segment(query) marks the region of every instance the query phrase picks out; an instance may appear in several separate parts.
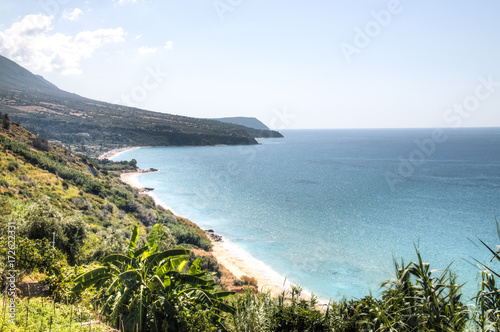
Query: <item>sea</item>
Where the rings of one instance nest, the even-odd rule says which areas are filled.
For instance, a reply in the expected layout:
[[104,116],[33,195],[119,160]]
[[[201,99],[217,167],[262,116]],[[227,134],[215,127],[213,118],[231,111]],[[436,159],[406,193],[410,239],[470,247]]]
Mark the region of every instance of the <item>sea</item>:
[[259,145],[243,146],[176,147],[143,148],[122,153],[115,160],[137,160],[141,169],[156,168],[158,172],[141,174],[139,180],[144,187],[153,187],[155,196],[168,205],[176,214],[186,217],[205,229],[212,229],[293,283],[324,300],[358,299],[368,295],[380,296],[382,283],[394,277],[394,261],[409,263],[417,259],[417,250],[438,276],[447,267],[456,274],[467,298],[472,298],[477,292],[480,279],[480,262],[500,271],[500,265],[489,262],[492,256],[481,240],[495,250],[500,242],[495,217],[500,215],[500,128],[462,128],[458,129],[395,129],[283,130],[284,138],[259,139]]

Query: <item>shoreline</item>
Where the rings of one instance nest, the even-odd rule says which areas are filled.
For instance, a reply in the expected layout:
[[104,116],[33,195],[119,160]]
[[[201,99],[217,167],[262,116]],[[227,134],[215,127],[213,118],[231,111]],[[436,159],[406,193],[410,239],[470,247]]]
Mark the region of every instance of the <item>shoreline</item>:
[[169,206],[158,197],[151,191],[144,191],[144,188],[140,182],[138,178],[140,174],[149,173],[146,171],[134,171],[132,172],[125,172],[120,174],[120,180],[125,183],[137,189],[144,194],[148,195],[154,200],[156,204],[163,207],[164,209],[169,210],[177,217],[182,217],[177,213]]
[[127,147],[115,149],[108,151],[100,155],[99,154],[98,160],[101,160],[106,159],[111,160],[112,158],[116,158],[117,156],[121,154],[129,151],[138,149],[143,148],[147,148],[147,146],[142,147],[140,146],[136,146],[134,147]]
[[[252,256],[243,249],[232,243],[226,239],[221,237],[222,241],[214,241],[209,235],[209,238],[213,246],[212,253],[217,262],[222,265],[234,275],[238,279],[244,275],[256,279],[259,292],[269,292],[274,296],[282,294],[284,290],[289,291],[293,285],[277,272],[262,262]],[[139,180],[139,175],[145,173],[143,171],[121,173],[120,177],[121,181],[139,190],[144,189]],[[152,192],[148,191],[143,193],[149,195],[157,204],[170,211],[177,217],[182,217],[155,195]],[[310,298],[311,294],[304,290],[302,295],[306,298]],[[328,303],[318,298],[319,303]],[[129,150],[117,152],[118,154]]]

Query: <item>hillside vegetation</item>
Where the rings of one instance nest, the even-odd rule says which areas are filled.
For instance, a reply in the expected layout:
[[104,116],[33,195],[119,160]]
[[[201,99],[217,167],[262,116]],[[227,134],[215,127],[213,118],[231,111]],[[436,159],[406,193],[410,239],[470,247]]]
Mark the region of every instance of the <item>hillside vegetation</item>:
[[[9,270],[17,270],[16,281],[35,279],[47,285],[52,296],[60,300],[70,297],[74,278],[108,255],[127,252],[130,248],[129,241],[135,234],[137,247],[148,243],[147,239],[154,225],[162,228],[162,236],[158,238],[158,249],[180,248],[210,250],[211,244],[205,233],[190,221],[175,216],[170,212],[156,205],[152,199],[120,181],[119,176],[122,171],[135,171],[135,160],[119,162],[104,160],[99,162],[82,155],[78,156],[68,150],[48,142],[27,131],[16,123],[3,121],[5,125],[0,126],[0,231],[2,235],[0,249],[2,257],[12,256],[13,264],[3,259],[0,264],[4,283]],[[216,262],[209,258],[203,258],[198,264],[220,275]],[[188,259],[184,265],[188,269],[197,257],[185,250]],[[91,292],[78,301],[88,299],[93,297]],[[8,244],[15,238],[15,246]]]
[[34,75],[20,66],[4,57],[0,56],[0,112],[9,113],[12,119],[39,136],[52,140],[60,141],[67,145],[82,146],[100,151],[123,146],[165,146],[212,145],[220,144],[237,145],[257,144],[255,137],[282,137],[278,132],[267,130],[260,130],[213,120],[199,119],[145,110],[96,101],[63,91],[41,77]]
[[141,234],[145,235],[148,228],[157,223],[165,224],[170,231],[172,244],[182,244],[210,250],[210,242],[203,231],[187,221],[176,217],[170,212],[156,205],[150,197],[141,194],[135,189],[119,181],[120,171],[135,170],[135,161],[114,163],[104,160],[99,163],[84,156],[78,156],[65,149],[37,137],[14,122],[8,130],[2,127],[0,131],[0,197],[2,201],[3,215],[7,215],[14,220],[18,229],[18,235],[23,235],[31,239],[45,239],[51,243],[56,232],[55,244],[66,256],[70,264],[91,262],[113,252],[122,251],[135,225],[140,226]]

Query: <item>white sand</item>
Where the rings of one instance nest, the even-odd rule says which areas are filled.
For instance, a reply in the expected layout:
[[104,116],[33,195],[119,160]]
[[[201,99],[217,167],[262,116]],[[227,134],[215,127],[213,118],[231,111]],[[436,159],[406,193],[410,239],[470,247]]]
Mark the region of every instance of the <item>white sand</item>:
[[103,154],[98,157],[99,160],[108,159],[110,160],[125,152],[137,149],[144,148],[142,147],[126,147],[128,148],[123,148],[111,150]]
[[256,279],[258,285],[259,291],[269,291],[275,296],[282,293],[284,288],[290,289],[290,283],[285,280],[282,276],[271,268],[255,258],[241,248],[226,240],[222,242],[216,242],[212,241],[213,247],[213,254],[219,263],[223,265],[238,278],[240,278],[245,275]]

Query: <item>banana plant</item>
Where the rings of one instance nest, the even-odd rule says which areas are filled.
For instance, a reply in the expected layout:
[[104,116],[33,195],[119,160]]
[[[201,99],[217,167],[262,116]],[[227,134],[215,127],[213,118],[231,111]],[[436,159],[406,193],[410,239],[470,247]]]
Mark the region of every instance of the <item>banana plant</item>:
[[93,287],[101,291],[99,302],[101,306],[101,313],[109,318],[113,322],[127,331],[182,331],[188,329],[184,318],[199,309],[210,310],[213,323],[225,331],[221,316],[222,312],[232,312],[233,308],[224,303],[223,299],[233,294],[234,292],[218,291],[212,275],[200,269],[200,259],[194,261],[187,271],[189,251],[184,249],[173,249],[159,252],[160,244],[164,237],[163,226],[156,224],[149,235],[146,243],[142,248],[137,248],[139,229],[135,226],[129,245],[127,255],[119,254],[113,254],[106,257],[102,260],[102,265],[77,277],[72,292],[74,296],[78,296],[83,290]]

